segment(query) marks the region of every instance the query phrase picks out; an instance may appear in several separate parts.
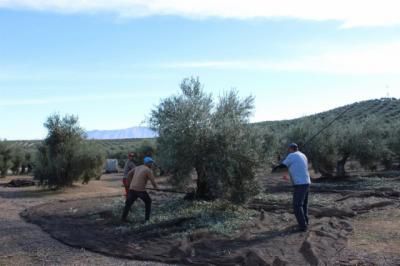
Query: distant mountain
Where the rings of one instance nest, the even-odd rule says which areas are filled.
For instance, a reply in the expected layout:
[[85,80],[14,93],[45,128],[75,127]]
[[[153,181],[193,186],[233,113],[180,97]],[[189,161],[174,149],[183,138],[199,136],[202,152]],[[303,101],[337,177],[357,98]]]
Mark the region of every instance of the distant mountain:
[[143,138],[153,138],[157,137],[157,133],[149,128],[145,127],[134,127],[125,129],[117,130],[100,130],[86,131],[88,139],[122,139]]

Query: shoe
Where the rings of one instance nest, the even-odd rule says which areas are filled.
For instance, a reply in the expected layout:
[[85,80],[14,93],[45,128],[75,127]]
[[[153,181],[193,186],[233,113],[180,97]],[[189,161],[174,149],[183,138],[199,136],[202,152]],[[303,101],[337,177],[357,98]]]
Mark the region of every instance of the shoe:
[[121,218],[121,222],[124,223],[129,223],[128,219],[124,218]]
[[299,231],[303,232],[307,232],[308,228],[306,225],[305,227],[301,227],[297,228],[299,229]]

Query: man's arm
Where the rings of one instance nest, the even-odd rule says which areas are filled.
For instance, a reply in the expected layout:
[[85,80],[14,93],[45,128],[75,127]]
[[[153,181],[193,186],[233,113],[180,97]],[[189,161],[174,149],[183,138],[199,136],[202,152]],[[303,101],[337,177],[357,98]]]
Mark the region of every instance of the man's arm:
[[133,168],[133,169],[129,171],[127,177],[128,181],[128,185],[130,185],[132,181],[135,171],[135,168]]
[[155,181],[155,180],[152,170],[151,171],[150,169],[149,174],[148,176],[152,184],[155,189],[158,189],[158,187]]
[[272,173],[276,172],[278,169],[283,169],[288,168],[285,164],[281,163],[278,165],[273,167],[272,169]]
[[280,164],[272,168],[272,173],[278,170],[278,169],[282,169],[289,168],[291,166],[293,158],[292,154],[289,154],[284,160],[280,162]]
[[130,161],[129,169],[130,168],[129,170],[131,170],[135,168],[136,168],[136,166],[134,162],[132,161]]

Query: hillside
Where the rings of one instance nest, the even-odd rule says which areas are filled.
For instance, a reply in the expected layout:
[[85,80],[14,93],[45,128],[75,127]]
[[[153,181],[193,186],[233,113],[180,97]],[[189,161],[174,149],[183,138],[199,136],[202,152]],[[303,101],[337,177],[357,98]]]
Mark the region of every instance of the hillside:
[[347,112],[337,121],[344,123],[352,120],[361,121],[371,116],[374,116],[385,123],[390,123],[400,120],[400,99],[392,98],[380,98],[382,99],[377,99],[358,102],[348,105],[340,107],[324,112],[312,115],[289,120],[275,121],[266,121],[253,124],[259,127],[268,127],[274,130],[283,129],[291,125],[303,122],[306,119],[320,119],[329,121],[345,111]]
[[[360,121],[367,118],[369,116],[374,115],[386,123],[389,123],[400,120],[400,99],[392,98],[383,98],[381,99],[377,99],[358,102],[313,115],[290,120],[274,121],[267,121],[256,123],[254,125],[261,128],[268,127],[273,130],[282,130],[292,124],[300,123],[306,119],[325,119],[329,121],[344,111],[349,109],[339,120],[339,122],[344,122],[352,120]],[[89,139],[100,139],[96,141],[106,147],[117,146],[135,145],[146,139],[155,137],[155,133],[147,128],[141,128],[133,138],[134,128],[124,130],[98,131],[89,131],[88,133]],[[33,149],[41,142],[37,140],[27,141],[9,141],[14,144],[18,144],[27,149]]]

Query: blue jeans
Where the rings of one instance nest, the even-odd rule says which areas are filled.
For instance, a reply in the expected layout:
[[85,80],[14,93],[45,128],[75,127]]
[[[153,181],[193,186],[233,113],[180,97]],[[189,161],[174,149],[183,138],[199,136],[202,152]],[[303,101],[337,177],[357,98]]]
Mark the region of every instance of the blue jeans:
[[307,228],[308,224],[308,200],[309,188],[309,184],[304,184],[306,185],[295,185],[294,187],[293,200],[293,208],[296,219],[300,228],[303,229]]

